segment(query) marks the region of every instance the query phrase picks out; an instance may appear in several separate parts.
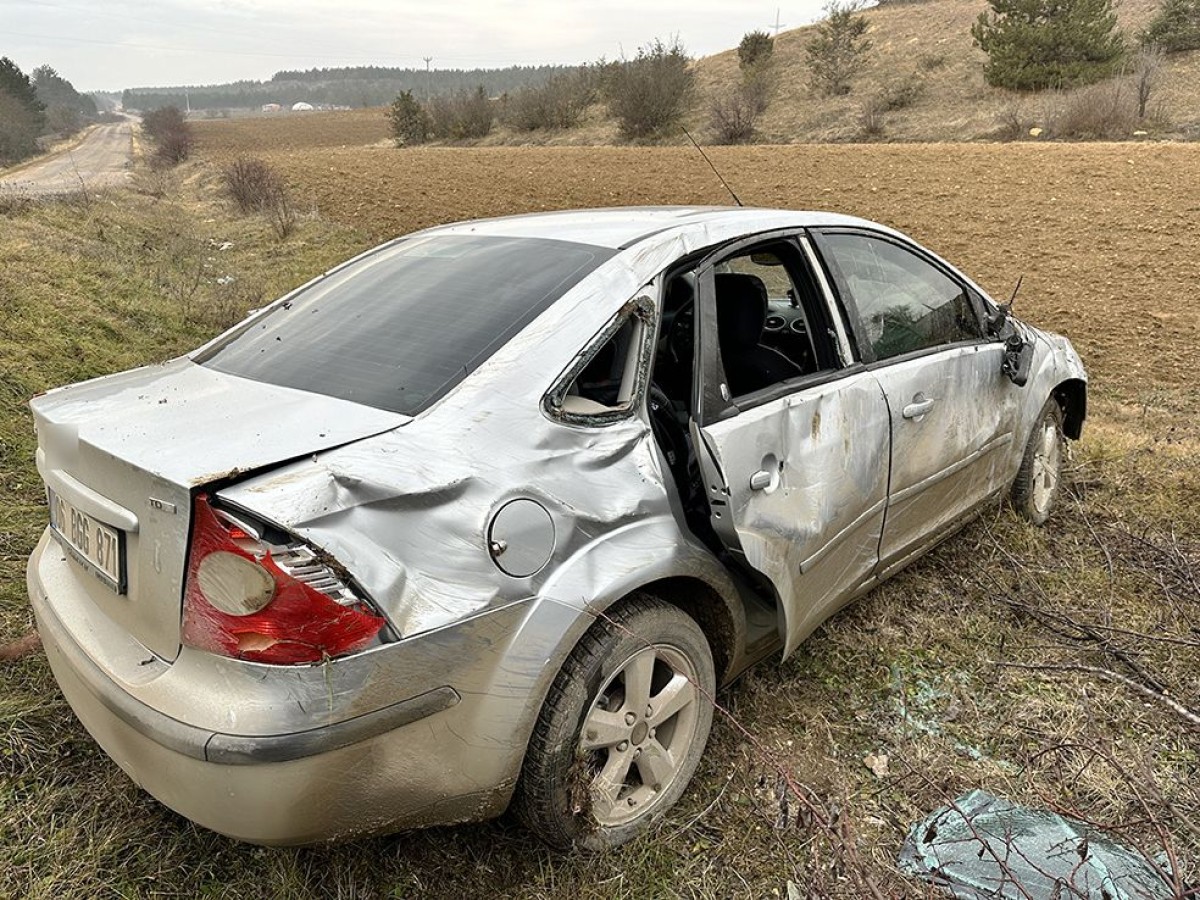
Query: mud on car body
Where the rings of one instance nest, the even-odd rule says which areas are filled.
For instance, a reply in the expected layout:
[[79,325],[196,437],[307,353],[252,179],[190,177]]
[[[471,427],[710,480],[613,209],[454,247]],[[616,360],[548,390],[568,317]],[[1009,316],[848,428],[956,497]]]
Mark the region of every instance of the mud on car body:
[[607,847],[631,838],[672,805],[686,787],[709,735],[712,694],[760,658],[790,654],[821,621],[954,531],[984,504],[1008,492],[1025,516],[1045,522],[1057,495],[1065,437],[1078,437],[1085,417],[1086,374],[1069,341],[1018,322],[954,267],[887,227],[835,214],[733,209],[654,208],[567,212],[457,224],[417,233],[381,246],[310,282],[185,358],[52,391],[32,401],[52,521],[28,564],[29,593],[54,674],[75,713],[108,754],[160,801],[205,826],[247,841],[285,845],[496,816],[509,807],[554,846]]

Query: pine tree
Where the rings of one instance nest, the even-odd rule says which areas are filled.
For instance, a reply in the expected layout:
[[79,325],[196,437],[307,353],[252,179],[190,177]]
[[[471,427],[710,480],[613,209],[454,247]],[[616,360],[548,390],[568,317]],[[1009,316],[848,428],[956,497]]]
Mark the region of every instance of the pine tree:
[[0,91],[6,93],[19,102],[24,109],[37,121],[39,131],[44,123],[44,106],[38,99],[35,87],[28,76],[24,74],[14,62],[6,56],[0,59]]
[[855,14],[858,8],[856,0],[845,2],[832,0],[825,6],[826,18],[815,28],[815,35],[805,47],[811,74],[810,79],[813,87],[818,93],[828,96],[844,95],[851,91],[851,78],[861,69],[872,46],[872,42],[864,36],[869,26],[865,17]]
[[992,10],[982,13],[972,28],[974,41],[988,56],[984,74],[989,84],[1019,90],[1034,90],[1069,87],[1098,81],[1113,74],[1121,64],[1125,49],[1123,36],[1116,29],[1116,17],[1111,0],[988,0]]
[[0,58],[0,165],[21,160],[37,152],[37,138],[45,128],[45,114],[43,105],[38,99],[31,81],[10,58]]
[[1200,49],[1200,0],[1163,0],[1162,5],[1140,36],[1143,45],[1160,47],[1164,52],[1171,53]]
[[431,126],[429,114],[421,104],[416,100],[411,91],[405,90],[396,97],[387,113],[391,126],[392,133],[397,146],[407,146],[424,143],[429,140]]

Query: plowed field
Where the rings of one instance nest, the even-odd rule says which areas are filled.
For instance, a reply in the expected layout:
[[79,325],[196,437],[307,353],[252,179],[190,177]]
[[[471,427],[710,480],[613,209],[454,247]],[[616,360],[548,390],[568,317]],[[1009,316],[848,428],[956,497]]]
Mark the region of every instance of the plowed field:
[[[747,205],[830,209],[876,219],[907,232],[969,272],[996,296],[1007,298],[1020,275],[1025,278],[1016,309],[1035,322],[1072,335],[1100,382],[1096,387],[1126,403],[1141,404],[1147,391],[1194,386],[1200,346],[1200,306],[1195,301],[1200,280],[1200,144],[1012,144],[1008,145],[888,145],[713,148],[709,156]],[[262,153],[284,173],[303,205],[314,204],[323,214],[381,239],[442,222],[550,209],[631,204],[728,204],[731,199],[695,151],[676,147],[646,148],[321,149],[315,148]]]

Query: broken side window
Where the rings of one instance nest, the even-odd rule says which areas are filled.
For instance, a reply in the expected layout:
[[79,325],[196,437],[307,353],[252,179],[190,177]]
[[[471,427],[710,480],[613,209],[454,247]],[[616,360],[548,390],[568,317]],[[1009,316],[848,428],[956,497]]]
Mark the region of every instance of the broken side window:
[[592,341],[546,398],[545,409],[551,416],[578,424],[598,425],[624,418],[633,413],[644,386],[649,358],[648,338],[653,307],[648,298],[641,297],[634,301],[611,321]]

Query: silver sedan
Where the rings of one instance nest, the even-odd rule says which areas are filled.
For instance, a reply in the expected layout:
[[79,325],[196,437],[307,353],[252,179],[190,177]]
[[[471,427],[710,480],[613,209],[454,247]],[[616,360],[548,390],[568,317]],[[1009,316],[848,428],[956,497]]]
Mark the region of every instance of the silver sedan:
[[827,617],[925,552],[1002,494],[1039,525],[1053,512],[1068,438],[1079,438],[1086,412],[1086,373],[1067,339],[1022,324],[957,269],[890,228],[837,214],[720,208],[658,208],[568,212],[447,225],[391,241],[315,279],[184,358],[52,391],[33,400],[50,523],[28,566],[28,590],[53,671],[72,709],[107,753],[155,798],[206,827],[252,842],[287,845],[495,816],[510,807],[552,846],[601,848],[624,843],[666,812],[686,788],[709,736],[715,692],[759,659],[789,655]]

